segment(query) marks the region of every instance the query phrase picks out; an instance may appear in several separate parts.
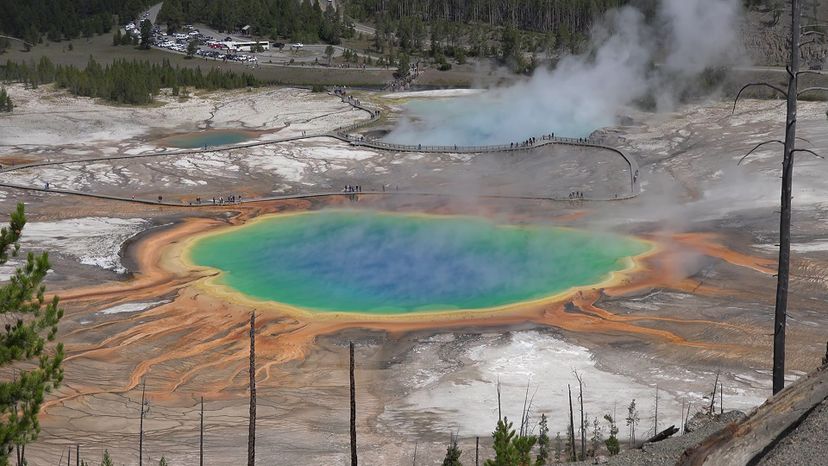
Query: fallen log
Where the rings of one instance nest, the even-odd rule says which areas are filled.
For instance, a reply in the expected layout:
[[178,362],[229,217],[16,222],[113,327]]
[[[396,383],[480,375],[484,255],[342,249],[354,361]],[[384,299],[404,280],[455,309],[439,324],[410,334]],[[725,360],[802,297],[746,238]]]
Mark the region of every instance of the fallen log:
[[670,437],[679,431],[679,430],[674,424],[666,429],[660,432],[647,440],[645,443],[653,443],[661,441],[666,439]]
[[698,445],[685,450],[677,465],[686,466],[719,465],[752,464],[760,459],[783,437],[794,428],[815,408],[828,397],[828,369],[824,366],[815,372],[785,388],[755,410],[743,421],[731,424],[707,438]]

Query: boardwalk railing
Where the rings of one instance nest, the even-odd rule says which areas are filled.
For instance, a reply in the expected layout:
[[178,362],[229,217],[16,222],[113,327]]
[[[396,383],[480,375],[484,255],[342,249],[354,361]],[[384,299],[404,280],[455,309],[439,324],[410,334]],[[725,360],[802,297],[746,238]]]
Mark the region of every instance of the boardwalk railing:
[[[636,160],[618,149],[594,140],[558,137],[543,137],[532,144],[489,145],[481,146],[429,146],[396,144],[352,135],[347,133],[376,121],[380,118],[380,110],[362,105],[358,100],[345,96],[340,96],[343,101],[358,109],[369,113],[371,118],[354,124],[337,128],[333,132],[299,135],[278,139],[206,148],[152,151],[145,153],[90,157],[71,160],[51,160],[0,167],[0,173],[5,173],[32,168],[94,162],[155,157],[178,156],[261,146],[317,137],[332,137],[355,145],[401,152],[464,153],[503,152],[528,150],[550,144],[572,145],[611,151],[624,159],[628,165],[630,174],[630,192],[607,199],[594,198],[589,200],[610,200],[627,199],[637,196],[638,165]],[[54,187],[50,188],[21,185],[0,180],[0,187],[50,193],[81,196],[138,203],[182,207],[201,207],[209,204],[188,205],[184,203],[130,198],[108,195],[90,193]],[[251,202],[351,194],[352,193],[329,192],[265,197],[245,200],[245,203]],[[553,197],[499,196],[482,196],[495,197],[529,199],[564,200]],[[446,193],[427,193],[399,192],[405,195],[435,195],[440,196],[451,195]],[[384,191],[359,194],[391,194]]]
[[443,153],[482,153],[520,151],[532,149],[550,144],[567,145],[607,150],[619,155],[628,165],[630,180],[630,195],[634,196],[638,194],[637,185],[639,174],[639,166],[635,158],[623,152],[619,149],[590,138],[576,138],[544,136],[532,143],[515,143],[511,144],[470,146],[454,145],[413,145],[391,143],[375,139],[367,139],[363,136],[356,136],[349,133],[371,124],[380,119],[381,113],[379,109],[366,106],[352,96],[334,93],[340,97],[342,102],[350,104],[354,108],[367,112],[371,115],[370,119],[361,121],[354,124],[336,128],[328,135],[357,146],[362,146],[382,150],[405,152]]
[[589,139],[585,139],[554,137],[544,138],[537,140],[533,143],[520,143],[510,144],[469,146],[459,145],[445,145],[399,144],[356,136],[340,131],[336,136],[355,145],[369,146],[380,149],[410,152],[455,153],[474,153],[497,152],[528,150],[550,144],[556,144],[577,145],[589,147],[598,147],[605,148],[599,142]]

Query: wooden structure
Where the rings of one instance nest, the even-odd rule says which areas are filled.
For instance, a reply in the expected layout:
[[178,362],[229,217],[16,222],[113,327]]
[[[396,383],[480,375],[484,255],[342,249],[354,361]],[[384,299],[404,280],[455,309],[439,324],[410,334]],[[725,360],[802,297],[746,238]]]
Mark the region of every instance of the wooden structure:
[[796,427],[817,407],[828,398],[828,367],[824,366],[817,371],[789,386],[771,398],[741,422],[731,424],[706,439],[698,445],[685,451],[677,464],[684,466],[753,464],[764,456],[775,444]]

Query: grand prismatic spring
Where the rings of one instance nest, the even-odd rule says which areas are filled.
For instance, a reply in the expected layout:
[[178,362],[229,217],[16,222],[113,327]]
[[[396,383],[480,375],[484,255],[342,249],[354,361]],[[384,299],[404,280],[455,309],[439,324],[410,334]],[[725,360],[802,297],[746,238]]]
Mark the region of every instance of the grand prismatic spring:
[[222,271],[219,282],[250,297],[316,311],[380,314],[403,314],[427,310],[478,309],[502,306],[551,296],[572,288],[599,283],[632,264],[629,258],[649,250],[648,244],[628,237],[543,226],[499,225],[485,219],[472,217],[411,215],[337,210],[292,215],[272,216],[198,240],[190,251],[190,259],[198,265],[212,267]]

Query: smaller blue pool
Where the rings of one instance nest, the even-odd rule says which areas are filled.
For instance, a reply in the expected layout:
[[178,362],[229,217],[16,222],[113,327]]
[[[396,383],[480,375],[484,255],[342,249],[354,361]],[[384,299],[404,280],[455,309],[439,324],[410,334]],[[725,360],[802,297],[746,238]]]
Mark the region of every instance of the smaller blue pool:
[[239,130],[232,130],[216,129],[198,132],[188,133],[171,136],[163,139],[161,145],[171,147],[190,149],[195,148],[222,146],[237,144],[254,139],[255,136],[250,132]]

